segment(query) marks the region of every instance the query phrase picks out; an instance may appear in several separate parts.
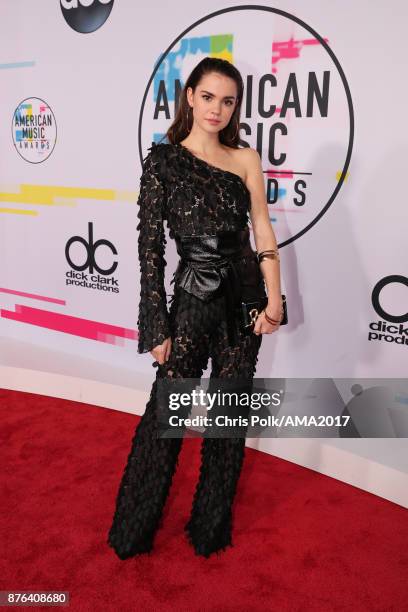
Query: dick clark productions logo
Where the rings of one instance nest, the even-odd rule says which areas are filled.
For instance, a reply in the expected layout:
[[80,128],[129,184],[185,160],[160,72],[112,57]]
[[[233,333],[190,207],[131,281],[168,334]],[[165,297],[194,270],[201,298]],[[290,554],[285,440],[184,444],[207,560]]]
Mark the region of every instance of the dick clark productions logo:
[[[112,242],[104,238],[94,241],[94,230],[92,222],[88,222],[88,237],[87,239],[79,235],[72,236],[67,242],[65,248],[65,253],[66,259],[71,268],[66,274],[66,285],[78,286],[117,293],[119,293],[119,282],[112,275],[119,263],[115,259],[109,267],[103,267],[102,264],[96,256],[97,250],[101,247],[106,247],[116,256],[118,251]],[[80,259],[84,249],[86,257],[78,264],[76,258]],[[104,259],[108,258],[105,253]]]
[[408,288],[408,278],[401,275],[394,274],[382,278],[376,283],[371,296],[373,308],[381,319],[375,322],[370,322],[369,327],[368,340],[371,341],[375,340],[404,345],[408,345],[408,312],[399,315],[390,313],[384,308],[380,302],[380,296],[382,291],[390,286],[395,286],[395,284],[400,284]]

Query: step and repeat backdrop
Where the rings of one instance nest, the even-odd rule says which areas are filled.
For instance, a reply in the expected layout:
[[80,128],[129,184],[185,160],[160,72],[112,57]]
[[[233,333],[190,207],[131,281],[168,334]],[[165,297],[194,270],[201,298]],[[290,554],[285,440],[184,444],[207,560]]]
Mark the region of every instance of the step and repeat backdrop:
[[[406,104],[408,85],[403,76],[407,55],[403,25],[408,12],[404,1],[394,0],[392,12],[386,2],[358,1],[344,10],[344,2],[302,1],[278,1],[264,5],[209,1],[204,5],[188,1],[145,3],[128,0],[3,0],[0,9],[0,118],[0,338],[2,387],[13,387],[18,372],[19,388],[30,390],[33,371],[43,380],[37,392],[50,393],[44,373],[68,378],[64,396],[83,400],[85,388],[127,389],[149,392],[155,373],[151,354],[137,354],[139,283],[137,243],[137,201],[142,160],[152,142],[160,140],[174,117],[178,94],[192,68],[205,56],[225,58],[239,67],[245,83],[240,132],[242,143],[257,149],[262,159],[268,208],[281,253],[282,292],[287,295],[289,324],[274,334],[264,335],[257,368],[257,377],[398,378],[408,373],[408,262],[404,181],[407,149]],[[170,300],[173,288],[169,283],[178,259],[174,244],[167,239],[166,291]],[[145,406],[140,403],[133,410],[142,414]]]

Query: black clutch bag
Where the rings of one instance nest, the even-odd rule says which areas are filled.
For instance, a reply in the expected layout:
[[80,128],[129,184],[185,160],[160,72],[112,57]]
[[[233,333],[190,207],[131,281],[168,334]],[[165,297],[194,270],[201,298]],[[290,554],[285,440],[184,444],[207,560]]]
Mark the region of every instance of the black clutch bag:
[[[253,331],[254,326],[257,318],[261,312],[268,304],[268,297],[264,296],[257,299],[257,300],[246,302],[241,302],[240,313],[241,325],[244,331]],[[287,307],[286,302],[286,296],[282,294],[283,316],[280,325],[284,325],[288,323]]]

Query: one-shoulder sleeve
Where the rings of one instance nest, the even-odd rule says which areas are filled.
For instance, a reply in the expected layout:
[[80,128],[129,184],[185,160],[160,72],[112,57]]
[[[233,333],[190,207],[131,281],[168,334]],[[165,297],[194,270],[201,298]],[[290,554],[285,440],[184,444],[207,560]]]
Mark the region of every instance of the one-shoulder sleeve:
[[138,325],[138,353],[144,353],[150,351],[165,340],[170,334],[166,296],[164,284],[164,272],[166,264],[164,257],[166,241],[164,230],[164,216],[165,190],[160,172],[161,163],[160,147],[153,145],[143,162],[143,171],[140,181],[140,188],[138,200],[138,217],[140,221],[137,227],[139,231],[138,240],[138,251],[140,267],[140,295]]

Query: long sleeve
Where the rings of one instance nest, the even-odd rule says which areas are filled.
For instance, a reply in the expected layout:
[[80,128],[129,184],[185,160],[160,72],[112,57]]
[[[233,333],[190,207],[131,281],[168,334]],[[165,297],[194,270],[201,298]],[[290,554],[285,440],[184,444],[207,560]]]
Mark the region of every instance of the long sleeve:
[[138,218],[140,222],[137,227],[139,231],[138,242],[138,251],[140,266],[140,295],[138,325],[139,334],[138,341],[138,353],[144,353],[150,351],[156,346],[162,343],[170,334],[166,296],[164,284],[164,272],[166,264],[164,257],[166,241],[163,224],[164,220],[164,205],[165,191],[160,174],[161,158],[157,147],[153,145],[143,164],[143,171],[140,181],[140,190],[138,200]]

